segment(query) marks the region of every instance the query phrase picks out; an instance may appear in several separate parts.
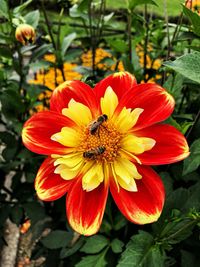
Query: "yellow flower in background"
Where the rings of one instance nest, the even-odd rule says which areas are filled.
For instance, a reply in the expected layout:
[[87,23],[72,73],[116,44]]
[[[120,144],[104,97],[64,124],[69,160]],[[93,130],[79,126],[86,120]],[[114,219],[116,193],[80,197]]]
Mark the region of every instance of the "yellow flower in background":
[[193,11],[197,11],[198,14],[200,14],[200,0],[188,0],[185,2],[185,6]]
[[[95,66],[97,69],[104,70],[109,70],[114,71],[115,69],[119,71],[124,71],[124,67],[122,62],[120,61],[118,65],[117,59],[113,57],[113,55],[104,49],[101,48],[97,48],[95,52]],[[90,50],[82,54],[81,58],[82,62],[82,66],[87,67],[92,67],[92,50]],[[107,58],[108,58],[112,59],[115,63],[110,66],[108,63],[102,61]]]
[[[146,69],[152,69],[156,71],[157,70],[161,67],[161,59],[157,59],[153,60],[150,56],[149,53],[147,53],[146,58]],[[136,48],[136,52],[139,58],[139,62],[141,67],[143,68],[145,63],[144,60],[144,50],[142,46],[140,45],[139,44]],[[145,77],[147,82],[155,82],[159,80],[163,76],[160,74],[156,74],[155,77],[149,77],[149,76],[147,73]],[[152,47],[150,45],[147,49],[148,52],[150,52],[152,51]]]
[[[35,75],[35,79],[29,80],[29,83],[34,84],[39,84],[45,86],[50,89],[44,91],[38,95],[38,101],[35,105],[33,109],[30,111],[31,115],[39,111],[48,109],[49,105],[49,100],[52,94],[52,91],[59,85],[64,82],[63,76],[61,70],[57,68],[51,67],[47,70],[41,70]],[[115,71],[116,69],[119,71],[125,71],[122,61],[118,62],[116,58],[109,52],[102,48],[97,48],[95,52],[95,65],[96,69],[106,71]],[[78,65],[74,63],[65,62],[63,68],[64,75],[66,80],[81,80],[82,75],[75,70]],[[84,67],[92,68],[92,52],[93,51],[89,50],[81,55],[81,65]],[[160,59],[153,60],[148,53],[146,59],[146,68],[149,69],[158,70],[162,64]],[[140,67],[144,68],[144,51],[142,46],[138,45],[136,48],[136,52],[139,58]],[[149,82],[155,82],[161,78],[161,74],[156,74],[156,77],[150,77],[147,73],[145,79]],[[43,59],[49,62],[54,63],[56,59],[55,55],[51,54],[46,54]],[[112,65],[107,62],[102,61],[107,58],[112,59],[114,63]],[[152,47],[150,45],[148,48],[148,52],[152,51]]]

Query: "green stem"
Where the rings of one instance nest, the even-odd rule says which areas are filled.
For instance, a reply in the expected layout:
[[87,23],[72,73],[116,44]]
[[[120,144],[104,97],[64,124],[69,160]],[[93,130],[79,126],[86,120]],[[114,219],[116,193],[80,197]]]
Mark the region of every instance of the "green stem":
[[131,63],[132,61],[132,40],[131,31],[132,19],[132,15],[130,11],[128,9],[127,18],[127,27],[128,39],[129,55],[129,59]]
[[196,116],[196,117],[192,126],[186,135],[186,139],[188,139],[189,136],[193,130],[200,118],[200,108]]
[[62,17],[64,12],[64,8],[61,8],[61,9],[58,22],[58,26],[57,41],[57,48],[59,51],[60,47],[60,33],[61,29]]
[[143,66],[144,74],[144,79],[145,83],[147,81],[146,77],[147,71],[146,64],[147,66],[147,53],[148,41],[149,35],[148,37],[149,31],[148,20],[147,5],[145,4],[144,14],[145,20],[145,27],[146,31],[145,36],[144,51],[144,68]]
[[199,219],[197,220],[198,219],[191,221],[186,224],[176,232],[170,235],[165,238],[162,239],[162,241],[169,241],[175,238],[184,231],[186,230],[184,229],[186,229],[192,226],[192,225],[196,225],[198,223]]
[[57,49],[53,34],[51,30],[51,28],[48,18],[44,5],[44,0],[43,0],[41,1],[42,5],[41,5],[45,20],[48,30],[48,32],[51,38],[53,47],[54,47],[55,52]]

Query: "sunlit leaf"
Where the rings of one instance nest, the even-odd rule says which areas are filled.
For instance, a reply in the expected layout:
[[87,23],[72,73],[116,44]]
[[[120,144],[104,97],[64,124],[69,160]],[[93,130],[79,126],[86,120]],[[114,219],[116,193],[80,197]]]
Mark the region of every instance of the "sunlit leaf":
[[189,79],[197,82],[200,83],[200,52],[197,52],[197,51],[190,54],[187,54],[180,57],[173,61],[167,61],[162,64],[166,66],[169,68],[170,68],[186,77]]

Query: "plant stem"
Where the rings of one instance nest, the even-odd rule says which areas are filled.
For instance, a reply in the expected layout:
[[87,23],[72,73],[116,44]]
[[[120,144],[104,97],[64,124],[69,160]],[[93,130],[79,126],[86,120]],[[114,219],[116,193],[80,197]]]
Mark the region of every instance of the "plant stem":
[[42,5],[41,5],[45,20],[48,30],[49,34],[51,38],[52,44],[54,48],[54,50],[57,50],[56,47],[57,49],[56,45],[53,35],[52,31],[51,30],[50,22],[49,22],[48,18],[44,5],[44,0],[41,1]]
[[196,116],[193,124],[186,135],[186,139],[188,139],[189,136],[193,130],[197,123],[200,118],[200,108]]
[[61,28],[62,18],[64,10],[64,8],[61,8],[60,14],[59,15],[58,26],[57,41],[57,48],[59,51],[60,47],[60,34]]
[[147,67],[146,69],[147,62],[147,58],[148,42],[148,35],[149,31],[148,20],[147,5],[146,3],[145,6],[144,10],[145,26],[145,30],[146,28],[145,36],[144,51],[144,68],[143,66],[144,74],[144,80],[146,83],[147,79],[146,77],[147,71]]
[[91,42],[92,54],[92,75],[95,76],[95,64],[96,48],[95,31],[95,29],[93,29],[92,20],[92,12],[93,14],[92,5],[92,0],[90,0],[88,4],[88,10],[89,22],[89,26]]
[[132,19],[132,15],[130,11],[128,9],[127,18],[127,27],[128,41],[129,55],[129,59],[131,63],[132,61],[132,40],[131,31]]

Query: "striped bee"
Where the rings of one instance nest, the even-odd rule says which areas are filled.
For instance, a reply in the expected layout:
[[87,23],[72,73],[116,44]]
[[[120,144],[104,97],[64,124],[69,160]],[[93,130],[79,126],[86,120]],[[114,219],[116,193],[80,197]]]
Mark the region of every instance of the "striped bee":
[[95,135],[95,134],[99,129],[99,128],[103,123],[103,122],[107,121],[108,117],[106,114],[103,114],[97,118],[97,120],[92,123],[91,123],[90,127],[90,131],[91,135]]
[[83,157],[89,159],[96,159],[97,157],[97,156],[101,155],[105,152],[106,148],[104,146],[101,146],[97,147],[93,149],[86,151],[83,153]]

